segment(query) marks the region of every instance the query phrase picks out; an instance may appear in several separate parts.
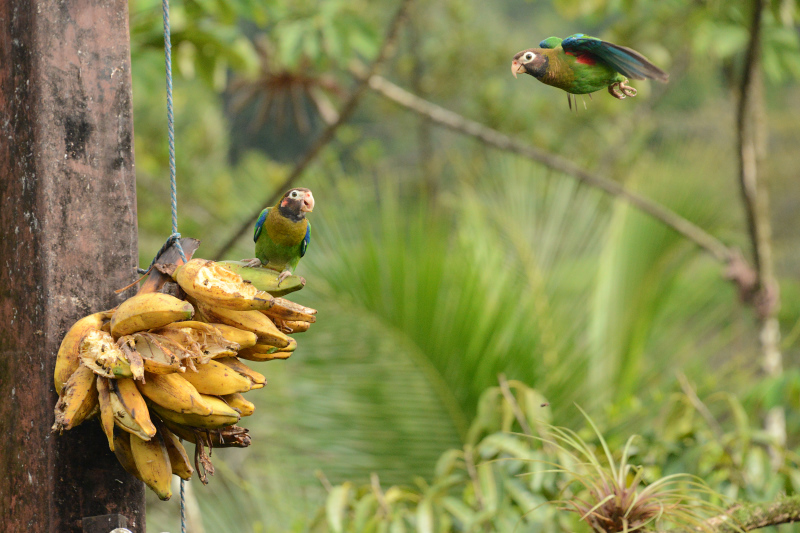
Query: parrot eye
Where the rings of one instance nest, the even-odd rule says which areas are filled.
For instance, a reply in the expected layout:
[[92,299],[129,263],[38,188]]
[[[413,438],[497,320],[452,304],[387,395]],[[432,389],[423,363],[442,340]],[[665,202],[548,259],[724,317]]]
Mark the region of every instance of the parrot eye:
[[293,199],[298,197],[298,191],[292,191],[290,194],[290,198],[294,198]]
[[527,61],[531,61],[534,57],[535,55],[531,52],[526,52],[523,57],[524,61],[529,62]]

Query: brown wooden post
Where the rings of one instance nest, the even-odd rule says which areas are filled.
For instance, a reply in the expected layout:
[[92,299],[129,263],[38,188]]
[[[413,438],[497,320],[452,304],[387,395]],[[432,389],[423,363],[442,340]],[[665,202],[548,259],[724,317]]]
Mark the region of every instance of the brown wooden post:
[[144,531],[144,486],[121,469],[97,423],[90,421],[60,436],[50,434],[56,397],[53,384],[54,359],[63,334],[75,320],[88,313],[113,307],[125,297],[112,292],[136,279],[137,243],[129,35],[127,0],[0,0],[0,532],[80,532],[83,518],[121,513],[132,531]]

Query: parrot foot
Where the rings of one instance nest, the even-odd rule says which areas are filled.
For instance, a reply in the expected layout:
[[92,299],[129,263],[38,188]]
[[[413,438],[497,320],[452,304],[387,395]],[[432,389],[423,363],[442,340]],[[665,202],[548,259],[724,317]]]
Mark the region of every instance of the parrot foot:
[[638,91],[633,87],[627,85],[627,80],[624,81],[618,82],[613,84],[608,87],[608,92],[613,96],[618,99],[623,99],[627,97],[635,97]]
[[262,266],[262,265],[261,261],[257,258],[253,258],[249,259],[242,259],[241,262],[245,263],[245,266],[253,268]]
[[280,287],[281,283],[286,279],[292,275],[292,273],[288,270],[283,270],[279,275],[277,281],[277,287]]

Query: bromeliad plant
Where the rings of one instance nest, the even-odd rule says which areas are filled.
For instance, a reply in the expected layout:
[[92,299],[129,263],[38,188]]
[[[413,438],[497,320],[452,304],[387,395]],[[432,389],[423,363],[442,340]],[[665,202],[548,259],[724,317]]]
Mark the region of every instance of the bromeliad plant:
[[[598,440],[602,453],[599,457],[594,448],[575,432],[567,428],[550,426],[548,438],[540,438],[543,442],[558,449],[559,461],[547,463],[554,467],[547,472],[565,475],[568,480],[562,491],[567,497],[551,502],[560,509],[576,513],[594,532],[603,533],[630,532],[653,530],[662,525],[668,525],[677,529],[713,532],[706,519],[712,516],[726,515],[725,509],[712,501],[718,501],[722,498],[699,478],[683,473],[668,475],[647,484],[645,480],[645,468],[629,463],[635,435],[628,439],[617,462],[604,438],[591,418],[581,409]],[[732,522],[729,526],[732,531],[743,531]]]

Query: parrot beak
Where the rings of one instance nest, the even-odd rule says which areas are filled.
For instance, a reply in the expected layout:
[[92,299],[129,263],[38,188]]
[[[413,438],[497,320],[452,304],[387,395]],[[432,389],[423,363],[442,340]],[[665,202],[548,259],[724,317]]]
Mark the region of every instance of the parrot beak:
[[518,73],[522,73],[526,72],[524,66],[515,59],[516,60],[512,60],[511,67],[511,71],[515,78],[516,78]]
[[309,190],[305,195],[301,208],[301,212],[308,212],[308,213],[312,212],[315,204],[315,199],[314,201],[313,195]]

